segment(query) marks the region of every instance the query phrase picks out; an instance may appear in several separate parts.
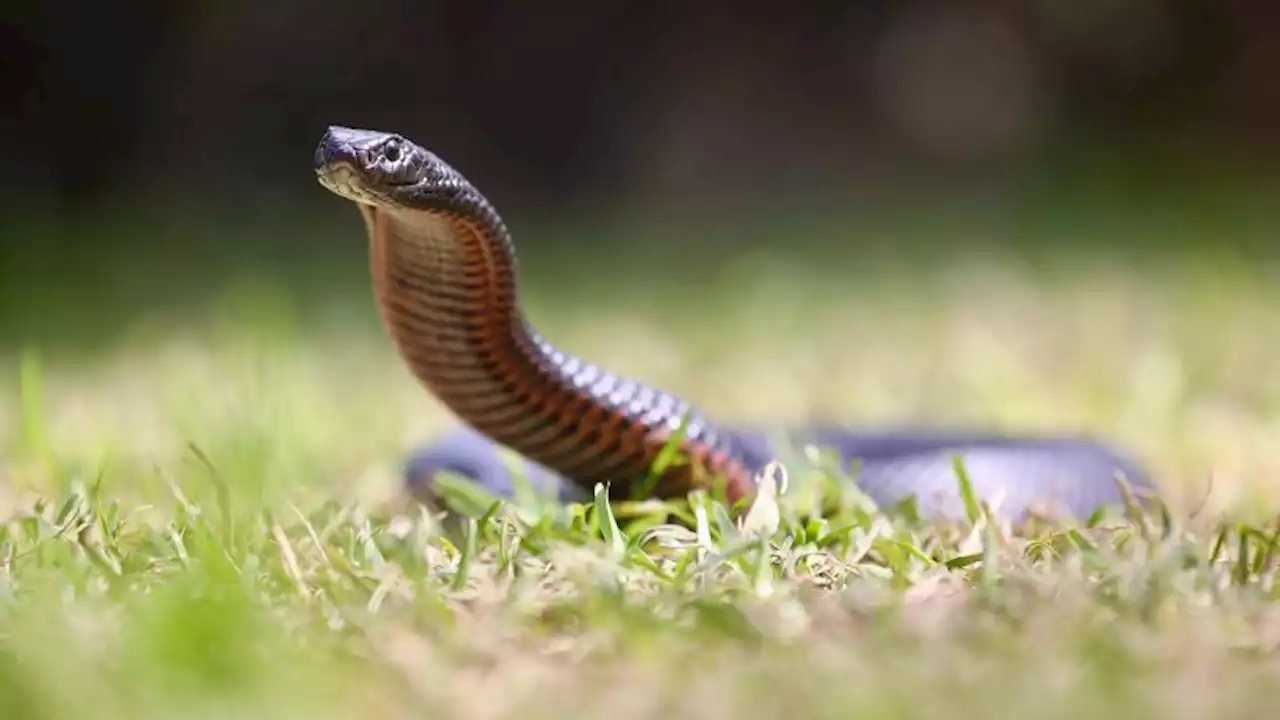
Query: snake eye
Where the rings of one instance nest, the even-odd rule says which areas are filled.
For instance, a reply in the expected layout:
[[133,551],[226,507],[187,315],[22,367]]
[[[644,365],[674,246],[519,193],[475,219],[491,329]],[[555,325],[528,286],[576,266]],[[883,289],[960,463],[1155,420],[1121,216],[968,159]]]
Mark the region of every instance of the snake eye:
[[395,163],[401,158],[401,150],[400,143],[393,139],[387,142],[383,149],[383,155],[388,162]]

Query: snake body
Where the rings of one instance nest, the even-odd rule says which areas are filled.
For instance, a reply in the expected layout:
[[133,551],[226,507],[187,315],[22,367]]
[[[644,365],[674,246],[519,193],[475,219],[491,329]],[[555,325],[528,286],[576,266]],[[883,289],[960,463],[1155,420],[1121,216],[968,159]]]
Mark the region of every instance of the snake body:
[[[430,478],[441,469],[459,472],[501,494],[510,495],[510,473],[496,455],[500,445],[526,458],[531,476],[562,498],[580,497],[607,480],[614,498],[642,492],[655,497],[677,497],[720,478],[728,501],[735,502],[754,493],[754,474],[778,452],[767,433],[721,426],[680,398],[638,381],[615,374],[557,348],[533,327],[518,304],[516,254],[512,237],[497,211],[475,186],[435,154],[396,133],[331,126],[315,150],[314,167],[320,185],[358,205],[367,228],[374,293],[384,326],[413,375],[464,423],[464,427],[411,457],[407,470],[410,486],[429,495]],[[951,458],[957,452],[991,471],[972,475],[980,495],[1013,495],[1005,511],[1019,513],[1042,500],[1078,514],[1121,500],[1113,475],[1122,471],[1132,485],[1148,482],[1136,466],[1094,442],[1067,438],[1023,439],[977,435],[911,433],[865,434],[822,428],[805,430],[803,440],[834,447],[844,459],[863,462],[860,484],[879,502],[920,494],[956,494]],[[684,460],[655,474],[654,462],[674,435]]]
[[751,493],[754,479],[734,447],[705,416],[671,394],[615,374],[558,349],[535,330],[517,306],[516,255],[510,233],[488,200],[464,177],[434,154],[396,134],[331,126],[317,148],[315,162],[320,184],[360,205],[370,240],[373,283],[383,322],[409,368],[426,387],[471,428],[586,488],[608,480],[613,496],[624,496],[648,478],[659,453],[680,429],[679,451],[689,459],[657,477],[650,493],[660,497],[682,495],[711,478],[724,477],[726,497],[732,503]]

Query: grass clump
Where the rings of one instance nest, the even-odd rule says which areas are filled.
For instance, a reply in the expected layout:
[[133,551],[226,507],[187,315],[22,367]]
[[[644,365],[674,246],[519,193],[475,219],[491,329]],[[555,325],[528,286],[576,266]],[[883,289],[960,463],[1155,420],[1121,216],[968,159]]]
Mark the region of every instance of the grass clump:
[[1166,511],[1103,515],[1081,525],[1034,521],[1016,529],[996,521],[981,504],[970,521],[935,525],[871,508],[860,494],[838,479],[780,499],[774,532],[737,528],[723,505],[700,493],[678,502],[611,507],[601,496],[586,505],[496,504],[449,527],[421,508],[384,513],[337,501],[238,512],[183,488],[195,479],[177,479],[164,501],[136,506],[111,497],[102,484],[74,484],[64,496],[19,507],[0,527],[0,698],[15,718],[188,716],[353,717],[370,711],[500,717],[621,712],[629,716],[889,713],[914,716],[947,711],[1067,717],[1093,712],[1165,717],[1247,712],[1274,700],[1274,646],[1280,639],[1275,582],[1277,529],[1181,521]]

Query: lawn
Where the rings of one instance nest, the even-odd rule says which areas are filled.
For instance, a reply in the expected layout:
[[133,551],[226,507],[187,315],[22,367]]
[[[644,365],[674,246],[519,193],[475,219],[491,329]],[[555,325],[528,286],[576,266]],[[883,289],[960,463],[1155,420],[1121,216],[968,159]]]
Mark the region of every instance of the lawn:
[[[1208,243],[1186,252],[1040,254],[956,251],[870,258],[849,251],[777,252],[757,243],[711,274],[701,260],[639,240],[577,261],[595,273],[570,285],[557,280],[556,254],[523,237],[531,316],[561,346],[683,394],[719,418],[784,425],[818,417],[856,424],[971,423],[1002,429],[1089,431],[1131,450],[1159,476],[1169,507],[1081,524],[1008,529],[976,510],[971,523],[938,527],[871,507],[822,460],[786,470],[800,491],[784,494],[773,535],[743,533],[705,496],[666,506],[479,506],[474,517],[444,526],[399,494],[398,457],[451,421],[405,372],[372,315],[354,214],[319,232],[352,243],[337,263],[295,282],[269,269],[202,277],[173,259],[164,289],[199,284],[206,292],[183,304],[130,295],[126,260],[101,270],[95,292],[33,280],[6,289],[6,329],[16,334],[0,364],[0,706],[9,718],[294,717],[557,717],[621,712],[624,717],[923,717],[932,713],[990,717],[1254,717],[1276,708],[1280,617],[1275,604],[1280,418],[1280,331],[1272,270]],[[117,296],[132,304],[82,346],[51,341],[59,327],[104,325]],[[1117,229],[1104,218],[1086,230],[1100,248]]]

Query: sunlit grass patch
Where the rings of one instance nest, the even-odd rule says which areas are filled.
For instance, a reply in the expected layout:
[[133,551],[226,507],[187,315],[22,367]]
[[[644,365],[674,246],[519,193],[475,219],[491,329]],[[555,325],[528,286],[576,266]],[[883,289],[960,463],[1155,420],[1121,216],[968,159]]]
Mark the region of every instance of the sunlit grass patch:
[[0,527],[0,694],[26,717],[161,717],[174,715],[355,717],[373,705],[393,714],[430,711],[503,717],[602,711],[623,702],[641,716],[676,710],[765,716],[783,710],[819,715],[882,711],[935,712],[954,702],[969,711],[1071,715],[1107,707],[1146,714],[1196,715],[1193,709],[1265,707],[1280,623],[1275,611],[1276,529],[1235,524],[1190,523],[1158,510],[1099,519],[1091,525],[1044,524],[1018,534],[992,520],[979,504],[971,521],[938,526],[878,512],[834,482],[816,504],[780,500],[775,533],[746,532],[706,495],[628,515],[615,512],[601,497],[586,505],[494,507],[447,530],[425,511],[379,513],[332,501],[238,515],[216,501],[195,504],[183,489],[205,479],[180,477],[166,502],[149,507],[121,502],[95,486],[75,485],[69,493],[20,509]]
[[1135,450],[1174,502],[1064,525],[1048,520],[1014,528],[996,521],[971,497],[964,522],[939,524],[870,504],[825,459],[786,465],[786,493],[742,519],[703,493],[679,502],[498,503],[458,485],[467,513],[446,524],[402,496],[396,471],[403,452],[452,422],[408,375],[365,304],[341,321],[308,318],[279,293],[251,283],[243,296],[220,299],[199,322],[150,326],[83,357],[45,347],[9,348],[0,359],[0,705],[4,717],[492,717],[591,715],[735,717],[800,716],[1194,717],[1255,714],[1275,707],[1280,614],[1275,611],[1280,418],[1280,333],[1265,332],[1279,297],[1265,277],[1102,266],[1041,278],[1015,262],[959,263],[942,273],[861,273],[834,264],[815,269],[756,255],[702,285],[653,294],[661,269],[637,276],[632,293],[652,306],[598,296],[558,298],[546,284],[527,284],[537,324],[566,348],[689,397],[718,418],[785,425],[814,415],[859,424],[964,423],[1009,430],[1087,430]]

